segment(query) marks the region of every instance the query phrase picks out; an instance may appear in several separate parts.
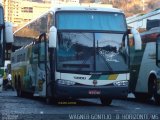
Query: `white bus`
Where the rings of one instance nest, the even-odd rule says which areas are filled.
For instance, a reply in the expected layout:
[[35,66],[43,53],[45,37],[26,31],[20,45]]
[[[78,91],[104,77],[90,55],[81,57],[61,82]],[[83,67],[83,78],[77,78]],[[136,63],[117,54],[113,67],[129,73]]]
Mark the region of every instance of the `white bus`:
[[[130,50],[131,55],[130,56],[131,65],[130,68],[131,72],[130,73],[130,82],[129,87],[131,92],[135,94],[136,99],[143,101],[144,101],[155,98],[154,99],[157,104],[160,104],[160,69],[158,63],[159,63],[158,59],[158,53],[160,52],[159,48],[160,32],[160,10],[156,10],[156,11],[151,12],[136,18],[135,18],[132,20],[127,21],[128,25],[129,26],[133,25],[133,27],[135,27],[142,31],[143,28],[143,32],[139,35],[141,35],[142,43],[142,50],[138,51],[135,51],[133,47],[135,46],[133,44]],[[143,23],[143,25],[136,26],[139,21],[146,21],[141,23]],[[131,38],[130,42],[133,43],[132,40]]]
[[127,23],[129,27],[133,27],[137,29],[140,29],[140,31],[145,31],[150,29],[159,25],[160,27],[160,20],[159,22],[160,16],[160,9],[156,9],[156,10],[150,12],[146,14],[139,14],[129,17],[125,20],[127,20]]
[[[0,67],[3,67],[4,65],[5,58],[5,50],[11,49],[9,47],[13,41],[13,37],[12,24],[9,22],[4,22],[4,10],[2,4],[0,4]],[[6,57],[10,57],[8,56],[6,56]],[[6,44],[7,43],[9,44]]]
[[[18,30],[14,34],[14,38],[16,42],[30,41],[30,44],[24,46],[14,52],[11,59],[12,63],[12,75],[14,80],[14,84],[17,91],[17,95],[20,96],[26,95],[28,92],[30,95],[46,97],[47,99],[80,98],[100,98],[103,105],[111,105],[112,99],[121,98],[126,98],[128,93],[129,67],[129,33],[124,15],[122,11],[118,9],[112,8],[88,7],[76,6],[78,7],[57,7],[52,9],[38,18]],[[139,34],[133,29],[132,31],[134,34],[136,46],[135,50],[141,49],[141,43]]]

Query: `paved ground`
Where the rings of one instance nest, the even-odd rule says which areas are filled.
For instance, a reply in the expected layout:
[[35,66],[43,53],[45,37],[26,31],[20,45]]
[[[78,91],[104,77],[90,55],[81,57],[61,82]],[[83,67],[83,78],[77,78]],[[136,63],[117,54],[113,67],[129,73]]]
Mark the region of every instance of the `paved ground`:
[[133,98],[133,94],[130,94],[130,98],[126,100],[113,100],[113,103],[109,106],[102,106],[99,99],[84,99],[68,101],[63,101],[61,105],[54,105],[56,104],[48,105],[46,104],[44,99],[41,99],[36,97],[33,99],[16,97],[16,95],[15,91],[3,91],[0,95],[0,112],[2,116],[0,117],[4,120],[67,120],[76,120],[83,119],[88,120],[92,119],[97,120],[107,120],[114,119],[112,120],[118,119],[116,120],[124,119],[126,120],[133,119],[135,120],[137,117],[137,120],[141,119],[146,120],[148,119],[153,120],[159,120],[160,118],[160,106],[155,105],[153,101],[149,101],[145,103],[136,102]]

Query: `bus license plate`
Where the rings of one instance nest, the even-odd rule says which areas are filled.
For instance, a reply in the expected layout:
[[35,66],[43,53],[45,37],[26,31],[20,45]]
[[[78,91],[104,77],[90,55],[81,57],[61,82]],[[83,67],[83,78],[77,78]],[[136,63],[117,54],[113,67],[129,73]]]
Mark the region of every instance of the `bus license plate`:
[[89,90],[88,94],[89,93],[91,95],[100,95],[101,93],[101,91],[97,90]]

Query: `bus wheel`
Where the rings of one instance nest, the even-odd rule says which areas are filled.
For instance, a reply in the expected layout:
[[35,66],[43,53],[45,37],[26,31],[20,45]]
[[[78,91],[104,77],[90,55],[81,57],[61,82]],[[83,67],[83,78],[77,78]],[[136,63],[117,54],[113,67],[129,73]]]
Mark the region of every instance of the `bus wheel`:
[[145,93],[139,93],[135,92],[134,94],[136,101],[141,102],[146,102],[148,98],[148,95]]
[[104,97],[102,97],[100,98],[102,105],[107,106],[108,106],[112,103],[112,99]]
[[22,97],[21,84],[20,74],[19,76],[18,74],[17,86],[16,91],[17,89],[17,95],[18,97]]
[[160,95],[158,95],[157,92],[154,96],[155,102],[157,105],[160,105]]
[[157,81],[156,77],[151,77],[151,81],[153,82],[150,82],[148,87],[151,98],[153,96],[156,104],[160,105],[160,95],[158,94],[157,93]]
[[152,75],[153,76],[150,76],[148,84],[148,99],[150,99],[154,96],[156,85],[156,77]]
[[154,95],[153,96],[156,104],[159,105],[160,105],[160,96],[157,92],[157,82],[155,82],[154,89]]

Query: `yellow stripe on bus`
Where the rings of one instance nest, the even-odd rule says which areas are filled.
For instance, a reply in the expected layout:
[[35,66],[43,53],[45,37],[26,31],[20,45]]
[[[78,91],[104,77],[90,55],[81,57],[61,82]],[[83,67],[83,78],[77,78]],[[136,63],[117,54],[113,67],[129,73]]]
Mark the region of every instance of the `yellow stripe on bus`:
[[114,75],[109,75],[108,80],[116,80],[118,76],[118,74],[112,74]]

